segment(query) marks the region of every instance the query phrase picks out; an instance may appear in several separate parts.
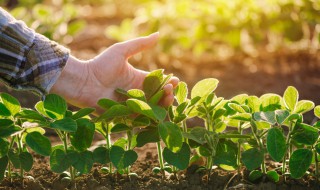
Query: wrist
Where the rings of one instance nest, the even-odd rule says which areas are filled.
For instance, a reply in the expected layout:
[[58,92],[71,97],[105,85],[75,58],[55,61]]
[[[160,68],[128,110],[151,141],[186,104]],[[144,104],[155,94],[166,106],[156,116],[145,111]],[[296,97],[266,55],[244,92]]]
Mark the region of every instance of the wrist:
[[66,101],[74,105],[76,105],[76,97],[80,95],[82,87],[86,78],[85,66],[85,62],[77,59],[74,57],[70,55],[64,68],[61,73],[59,77],[53,86],[50,91],[50,93],[54,93],[59,95],[63,97]]

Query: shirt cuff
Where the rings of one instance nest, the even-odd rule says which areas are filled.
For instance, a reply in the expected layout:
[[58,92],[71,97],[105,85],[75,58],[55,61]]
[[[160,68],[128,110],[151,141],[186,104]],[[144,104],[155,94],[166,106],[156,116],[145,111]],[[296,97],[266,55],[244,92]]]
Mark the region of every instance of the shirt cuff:
[[[69,57],[69,50],[63,46],[58,44],[39,34],[36,34],[33,43],[30,47],[30,49],[25,52],[26,62],[26,67],[28,68],[21,77],[24,78],[26,77],[29,84],[26,86],[34,87],[36,91],[37,91],[42,95],[47,94],[55,83],[59,77]],[[28,76],[30,76],[30,80],[28,80]]]

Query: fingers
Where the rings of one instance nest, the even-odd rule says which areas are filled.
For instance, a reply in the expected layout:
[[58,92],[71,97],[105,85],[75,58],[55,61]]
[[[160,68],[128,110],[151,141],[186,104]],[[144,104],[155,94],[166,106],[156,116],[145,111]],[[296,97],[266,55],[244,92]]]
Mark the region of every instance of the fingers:
[[119,50],[125,57],[125,58],[129,58],[135,54],[136,54],[144,50],[148,49],[152,47],[157,43],[159,35],[159,31],[148,36],[134,39],[120,43],[119,43],[116,45]]
[[180,79],[174,76],[172,76],[169,81],[168,83],[172,84],[173,88],[176,88],[180,80],[178,80]]

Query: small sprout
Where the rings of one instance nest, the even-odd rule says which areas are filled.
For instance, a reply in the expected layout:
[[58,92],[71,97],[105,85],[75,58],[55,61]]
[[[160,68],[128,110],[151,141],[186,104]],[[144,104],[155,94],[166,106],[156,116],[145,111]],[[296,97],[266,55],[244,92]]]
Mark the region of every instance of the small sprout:
[[108,167],[102,167],[100,170],[100,172],[104,174],[108,174],[110,171]]
[[69,172],[65,171],[64,172],[60,174],[60,177],[61,179],[65,177],[70,177],[71,176]]
[[259,179],[263,176],[263,173],[261,171],[257,170],[252,170],[254,171],[251,171],[248,178],[249,178],[249,180],[253,182]]
[[164,166],[164,170],[168,172],[168,173],[172,173],[173,171],[171,166]]
[[152,170],[153,173],[158,174],[161,170],[162,169],[158,167],[154,167]]

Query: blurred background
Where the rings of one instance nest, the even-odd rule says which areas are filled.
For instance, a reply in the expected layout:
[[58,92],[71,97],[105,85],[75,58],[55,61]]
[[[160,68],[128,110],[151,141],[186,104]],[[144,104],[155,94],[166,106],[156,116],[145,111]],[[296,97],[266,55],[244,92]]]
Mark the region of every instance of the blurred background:
[[[18,19],[25,21],[27,25],[42,34],[70,48],[74,56],[83,59],[90,59],[114,43],[150,34],[157,31],[161,32],[158,45],[153,49],[137,55],[129,60],[137,68],[148,70],[153,70],[157,68],[164,68],[166,73],[172,73],[188,83],[189,89],[198,81],[204,78],[213,77],[221,80],[216,95],[228,98],[241,93],[259,96],[264,93],[270,92],[282,95],[288,85],[293,85],[300,91],[300,99],[309,99],[320,105],[320,0],[173,0],[0,0],[0,5],[6,9]],[[22,93],[1,87],[0,91],[7,91],[19,98],[24,106],[33,106],[39,98],[30,93]]]

